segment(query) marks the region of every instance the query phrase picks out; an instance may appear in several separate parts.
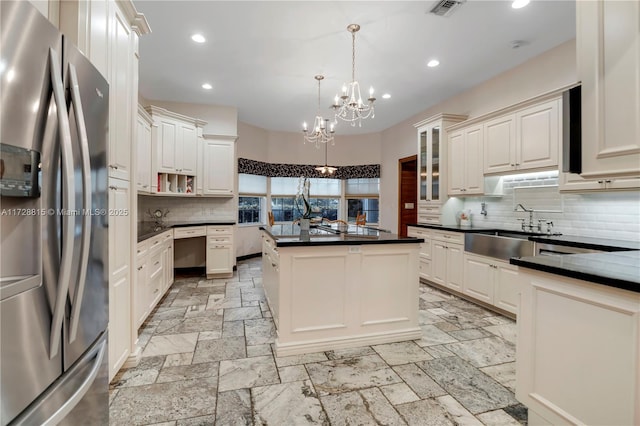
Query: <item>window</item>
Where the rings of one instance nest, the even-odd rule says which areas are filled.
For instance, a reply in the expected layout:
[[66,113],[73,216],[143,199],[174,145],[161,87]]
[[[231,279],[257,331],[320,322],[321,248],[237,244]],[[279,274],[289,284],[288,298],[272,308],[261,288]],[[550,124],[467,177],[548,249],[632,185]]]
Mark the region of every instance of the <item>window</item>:
[[239,196],[239,206],[238,213],[239,211],[238,223],[260,223],[262,222],[261,218],[263,201],[264,197]]
[[366,213],[366,219],[367,223],[379,223],[379,178],[356,178],[354,179],[348,179],[346,183],[347,216],[347,220],[352,222],[355,221],[358,213]]
[[379,200],[376,198],[347,198],[347,213],[348,221],[354,222],[358,213],[366,213],[366,219],[367,223],[379,223]]
[[238,210],[238,224],[249,224],[264,223],[266,215],[264,210],[267,188],[267,178],[263,176],[247,174],[239,174],[238,189],[239,187]]
[[[302,215],[302,211],[296,206],[295,199],[298,190],[299,178],[287,177],[273,177],[271,180],[271,208],[276,222],[290,222],[296,220]],[[333,220],[337,219],[340,209],[341,179],[315,178],[310,178],[310,203],[314,217],[323,217]]]

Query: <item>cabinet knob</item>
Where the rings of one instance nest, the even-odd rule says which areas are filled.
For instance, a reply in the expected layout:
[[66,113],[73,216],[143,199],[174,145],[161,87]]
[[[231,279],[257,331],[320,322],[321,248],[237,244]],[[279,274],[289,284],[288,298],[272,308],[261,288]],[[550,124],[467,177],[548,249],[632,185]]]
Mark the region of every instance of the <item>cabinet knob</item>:
[[604,183],[604,180],[598,180],[597,183],[602,184]]
[[110,164],[108,167],[112,169],[113,169],[117,170],[118,168],[118,166],[116,165]]
[[607,179],[603,182],[607,183],[611,183],[613,181],[611,179]]
[[142,270],[143,266],[142,265],[138,267],[137,270]]
[[117,190],[118,188],[115,186],[109,186],[109,189],[113,190]]

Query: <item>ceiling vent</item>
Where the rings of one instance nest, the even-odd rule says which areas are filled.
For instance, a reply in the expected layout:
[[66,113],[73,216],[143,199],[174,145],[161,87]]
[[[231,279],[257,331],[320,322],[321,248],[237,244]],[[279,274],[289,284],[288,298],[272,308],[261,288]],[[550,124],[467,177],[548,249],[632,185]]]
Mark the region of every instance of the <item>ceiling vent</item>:
[[429,12],[439,16],[448,17],[466,0],[439,0],[435,5]]

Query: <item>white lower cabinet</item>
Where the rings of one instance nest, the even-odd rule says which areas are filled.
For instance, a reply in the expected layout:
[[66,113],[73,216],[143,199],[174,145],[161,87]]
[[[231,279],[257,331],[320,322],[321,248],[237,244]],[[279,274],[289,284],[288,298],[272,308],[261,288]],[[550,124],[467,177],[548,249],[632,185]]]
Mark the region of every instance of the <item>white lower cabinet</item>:
[[482,302],[495,306],[510,313],[517,314],[518,306],[518,299],[520,288],[518,268],[504,261],[468,253],[464,252],[464,284],[463,293]]
[[459,292],[462,292],[463,282],[464,277],[463,273],[464,233],[432,231],[432,263],[431,268],[432,276],[431,281]]
[[424,242],[420,244],[419,257],[419,277],[429,280],[432,280],[432,244],[431,233],[429,229],[416,227],[407,227],[407,235],[410,237],[420,238],[424,240]]
[[134,299],[134,316],[136,328],[139,328],[149,314],[148,305],[146,302],[147,286],[147,273],[149,268],[147,262],[150,240],[145,240],[137,244],[137,275]]
[[529,269],[521,268],[522,288],[521,304],[517,322],[516,369],[516,398],[529,408],[529,424],[640,425],[640,358],[638,352],[640,345],[640,293],[615,288]]
[[273,239],[268,236],[263,231],[262,236],[262,258],[263,284],[268,304],[277,330],[279,326],[279,287],[278,283],[279,275],[279,257],[278,250]]
[[208,278],[222,274],[229,275],[233,274],[234,259],[233,236],[233,226],[207,226],[207,234],[206,273]]
[[139,328],[156,306],[166,292],[173,280],[173,230],[170,230],[138,243],[137,248],[137,277],[134,295],[134,316],[136,328]]
[[[111,379],[123,365],[131,352],[132,335],[131,292],[132,273],[131,268],[131,225],[129,216],[121,215],[109,216],[109,226],[108,230],[109,240],[109,375]],[[109,210],[114,211],[127,211],[130,206],[130,182],[119,179],[109,178]]]

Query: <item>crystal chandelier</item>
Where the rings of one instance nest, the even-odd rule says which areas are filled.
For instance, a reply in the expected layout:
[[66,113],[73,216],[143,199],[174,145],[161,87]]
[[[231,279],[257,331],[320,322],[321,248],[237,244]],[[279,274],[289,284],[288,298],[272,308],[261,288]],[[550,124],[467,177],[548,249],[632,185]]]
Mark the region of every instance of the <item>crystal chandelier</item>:
[[350,122],[353,127],[356,121],[361,128],[361,119],[375,118],[374,103],[376,99],[373,95],[374,91],[372,86],[369,90],[369,96],[367,105],[363,102],[358,81],[355,78],[355,35],[360,29],[360,25],[356,24],[351,24],[346,28],[352,35],[352,81],[348,85],[343,84],[341,96],[336,95],[334,101],[333,107],[335,111],[335,118],[334,123],[339,118],[344,121]]
[[332,175],[337,169],[336,167],[328,166],[327,163],[327,152],[328,148],[327,145],[329,144],[325,144],[325,161],[324,166],[319,166],[314,169],[323,174],[327,174]]
[[325,77],[321,75],[317,75],[314,77],[318,82],[318,105],[317,114],[315,118],[313,127],[311,132],[308,131],[306,122],[303,123],[304,142],[316,143],[316,148],[319,148],[320,143],[326,144],[330,142],[334,144],[334,123],[329,123],[329,119],[323,118],[320,113],[320,83]]

